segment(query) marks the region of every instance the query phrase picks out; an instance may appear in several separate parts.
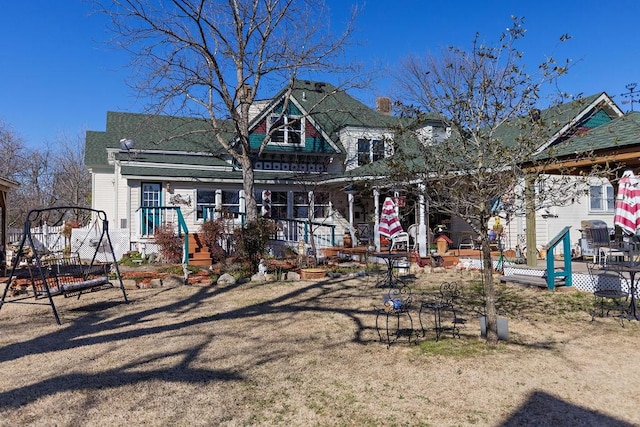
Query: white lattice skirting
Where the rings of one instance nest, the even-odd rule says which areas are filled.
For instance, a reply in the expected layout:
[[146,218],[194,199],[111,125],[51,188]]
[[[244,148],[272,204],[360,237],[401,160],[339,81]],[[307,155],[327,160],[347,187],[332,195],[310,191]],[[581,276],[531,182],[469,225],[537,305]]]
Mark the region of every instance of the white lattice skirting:
[[[576,289],[587,292],[592,293],[597,289],[602,290],[619,290],[625,293],[630,293],[629,280],[616,274],[597,274],[591,275],[587,273],[572,273],[572,284]],[[546,271],[542,270],[527,268],[523,268],[517,264],[513,264],[505,263],[503,271],[505,276],[513,275],[528,276],[526,275],[543,278],[546,278]],[[482,269],[482,264],[480,259],[465,259],[460,261],[466,268]],[[496,260],[493,264],[495,269],[499,266]],[[635,296],[640,296],[638,291]]]
[[[616,274],[597,274],[591,275],[587,273],[572,273],[572,284],[576,289],[587,292],[592,293],[597,289],[602,290],[620,290],[626,293],[630,292],[629,280]],[[504,276],[515,275],[527,275],[544,278],[546,277],[546,271],[533,269],[510,267],[504,267]]]

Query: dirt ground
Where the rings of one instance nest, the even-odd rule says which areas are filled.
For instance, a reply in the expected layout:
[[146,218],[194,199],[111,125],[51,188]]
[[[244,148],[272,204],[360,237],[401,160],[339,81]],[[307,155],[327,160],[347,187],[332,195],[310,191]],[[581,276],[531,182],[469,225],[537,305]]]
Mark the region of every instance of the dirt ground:
[[[102,291],[76,299],[57,299],[63,326],[56,325],[49,306],[5,305],[0,312],[0,425],[75,426],[145,425],[150,426],[243,426],[247,425],[444,426],[625,426],[640,425],[640,322],[604,316],[591,321],[592,296],[570,289],[552,291],[500,285],[499,312],[508,319],[509,341],[489,348],[480,337],[479,314],[483,306],[477,277],[468,272],[420,274],[410,281],[414,303],[432,299],[439,284],[451,280],[460,283],[459,316],[466,319],[459,338],[434,339],[431,312],[422,316],[428,333],[415,346],[403,336],[389,348],[379,340],[376,324],[376,308],[381,306],[383,290],[374,286],[376,278],[343,276],[326,280],[216,286],[179,286],[127,291],[131,303],[124,304],[119,290]],[[419,318],[417,308],[412,316],[416,329]]]

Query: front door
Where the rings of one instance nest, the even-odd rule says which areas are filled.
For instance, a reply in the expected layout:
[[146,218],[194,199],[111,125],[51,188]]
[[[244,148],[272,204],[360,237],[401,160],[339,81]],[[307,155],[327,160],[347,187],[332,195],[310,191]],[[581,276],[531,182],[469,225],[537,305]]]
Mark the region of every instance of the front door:
[[142,183],[141,218],[141,223],[142,227],[141,232],[142,235],[149,235],[153,234],[156,227],[161,224],[161,209],[157,208],[161,205],[161,187],[160,183]]

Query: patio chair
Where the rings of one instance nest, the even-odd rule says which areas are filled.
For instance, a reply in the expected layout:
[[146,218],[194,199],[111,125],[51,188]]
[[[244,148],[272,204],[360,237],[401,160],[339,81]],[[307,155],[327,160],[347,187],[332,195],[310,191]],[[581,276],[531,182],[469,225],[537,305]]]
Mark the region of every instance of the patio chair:
[[594,263],[605,267],[610,261],[619,261],[623,259],[625,255],[624,246],[616,242],[611,240],[608,227],[593,227],[584,230],[588,245],[593,248],[593,253]]
[[[414,305],[411,288],[405,285],[400,287],[390,287],[383,296],[383,306],[376,309],[376,318],[375,323],[380,342],[384,342],[383,331],[385,334],[388,349],[401,335],[407,335],[409,343],[412,343],[412,336],[414,337],[413,343],[418,344],[418,331],[414,331],[413,320],[411,313],[414,309]],[[384,317],[384,322],[380,322],[380,317]],[[406,323],[400,322],[406,317]]]
[[458,247],[460,249],[476,249],[476,242],[473,237],[473,234],[470,232],[465,232],[461,233],[459,242]]
[[[604,317],[606,308],[606,315],[609,316],[610,311],[616,309],[619,313],[619,318],[622,319],[626,312],[623,300],[627,300],[629,296],[629,292],[625,292],[622,288],[622,283],[625,279],[622,273],[616,271],[615,266],[600,264],[600,258],[594,252],[594,257],[586,262],[587,271],[590,279],[590,287],[594,297],[593,308],[591,314],[593,322],[599,311],[600,317]],[[623,319],[621,320],[622,327],[624,325]]]
[[357,246],[369,246],[373,237],[372,228],[371,224],[367,223],[358,223],[356,226],[356,233],[355,233],[357,240]]
[[391,238],[391,245],[389,251],[391,252],[397,246],[401,246],[404,250],[409,251],[409,233],[407,232],[400,232]]
[[422,302],[419,312],[419,318],[422,335],[426,337],[426,328],[423,321],[423,314],[432,313],[433,317],[433,329],[435,332],[435,340],[438,341],[443,333],[447,332],[451,333],[452,338],[460,338],[460,325],[466,324],[466,319],[459,317],[455,305],[457,300],[460,296],[460,291],[457,282],[445,282],[441,284],[438,298]]

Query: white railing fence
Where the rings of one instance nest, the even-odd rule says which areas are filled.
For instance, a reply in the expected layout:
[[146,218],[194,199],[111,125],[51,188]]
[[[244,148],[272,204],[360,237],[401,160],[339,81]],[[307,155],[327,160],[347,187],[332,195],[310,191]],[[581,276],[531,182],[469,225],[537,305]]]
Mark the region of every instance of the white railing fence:
[[[95,253],[97,261],[112,261],[106,236],[100,243],[101,229],[93,224],[82,228],[73,228],[70,241],[70,250],[79,254],[82,259],[91,259]],[[62,232],[63,226],[43,226],[32,228],[30,233],[37,251],[42,254],[58,252],[64,252],[66,243]],[[116,260],[118,261],[130,250],[129,229],[110,229],[109,233]],[[22,238],[22,229],[9,228],[6,239],[9,243],[9,250],[16,249]]]

